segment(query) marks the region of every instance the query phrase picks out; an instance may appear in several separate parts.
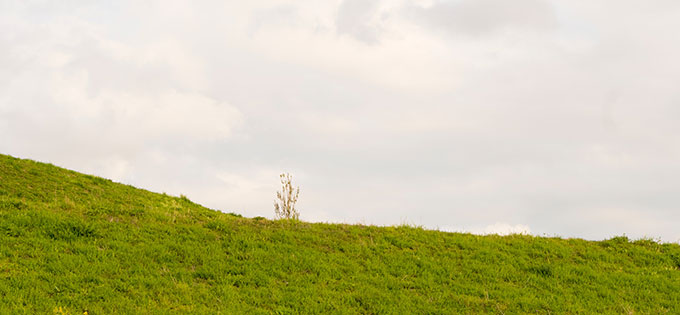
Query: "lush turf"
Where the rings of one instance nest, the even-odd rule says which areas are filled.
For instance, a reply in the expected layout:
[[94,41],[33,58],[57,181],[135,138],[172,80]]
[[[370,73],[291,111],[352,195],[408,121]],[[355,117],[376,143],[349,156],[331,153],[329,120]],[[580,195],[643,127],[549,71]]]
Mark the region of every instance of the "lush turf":
[[373,314],[530,313],[680,313],[680,246],[645,240],[632,242],[623,236],[600,242],[519,235],[503,237],[438,232],[411,227],[381,227],[251,219],[207,209],[184,198],[158,194],[45,164],[0,155],[0,308],[4,312],[31,313],[62,312],[76,314],[145,313],[369,313]]

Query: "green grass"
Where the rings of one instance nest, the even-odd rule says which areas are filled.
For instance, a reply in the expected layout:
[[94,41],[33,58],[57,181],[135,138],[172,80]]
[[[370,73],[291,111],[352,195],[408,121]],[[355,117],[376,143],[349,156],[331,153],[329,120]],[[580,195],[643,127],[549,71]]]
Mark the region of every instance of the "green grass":
[[406,226],[394,227],[311,223],[283,220],[251,219],[207,209],[185,198],[154,193],[41,163],[0,155],[0,308],[3,313],[49,313],[62,311],[74,314],[151,313],[245,313],[280,314],[311,313],[366,314],[539,313],[680,314],[680,244],[660,244],[649,240],[632,241],[622,236],[601,242],[516,235],[502,237],[440,232]]

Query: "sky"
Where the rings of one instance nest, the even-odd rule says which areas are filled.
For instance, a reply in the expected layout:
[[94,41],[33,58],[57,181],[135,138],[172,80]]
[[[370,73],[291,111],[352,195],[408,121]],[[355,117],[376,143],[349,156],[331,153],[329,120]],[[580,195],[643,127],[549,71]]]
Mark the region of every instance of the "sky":
[[680,2],[675,0],[559,0],[341,0],[185,1],[169,0],[95,1],[0,0],[0,153],[46,162],[154,191],[181,195],[215,210],[274,218],[273,205],[281,173],[289,172],[301,191],[297,208],[304,221],[383,225],[410,224],[432,229],[481,233],[522,233],[599,240],[619,235],[680,242]]

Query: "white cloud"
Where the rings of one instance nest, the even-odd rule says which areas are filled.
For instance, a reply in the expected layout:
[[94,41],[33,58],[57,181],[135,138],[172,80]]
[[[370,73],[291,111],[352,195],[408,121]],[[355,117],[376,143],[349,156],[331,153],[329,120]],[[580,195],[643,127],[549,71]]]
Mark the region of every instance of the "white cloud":
[[509,2],[501,0],[466,0],[462,1],[438,1],[430,3],[423,7],[416,5],[406,7],[407,13],[421,23],[457,35],[478,36],[509,29],[518,28],[531,31],[540,31],[555,28],[557,24],[556,17],[549,1],[545,0],[524,0]]
[[206,143],[211,144],[233,138],[235,132],[243,123],[243,116],[238,109],[226,101],[217,99],[205,93],[208,87],[202,63],[188,52],[181,43],[175,40],[160,40],[136,44],[108,38],[99,26],[77,18],[58,18],[48,24],[17,22],[9,36],[4,36],[0,46],[8,48],[0,63],[20,64],[20,67],[10,67],[5,79],[8,83],[1,86],[3,96],[0,105],[0,128],[10,134],[1,149],[5,152],[48,161],[119,180],[130,180],[142,167],[139,158],[161,149],[161,155],[172,154],[173,147]]
[[380,24],[380,18],[378,12],[380,2],[376,0],[343,0],[338,7],[336,22],[336,29],[339,34],[346,34],[351,36],[358,40],[368,44],[377,44],[382,31]]
[[[519,1],[509,6],[504,1],[299,1],[273,0],[252,2],[123,1],[112,4],[97,2],[3,2],[0,14],[0,151],[115,178],[154,190],[187,195],[211,207],[254,215],[269,215],[280,171],[288,170],[305,181],[302,187],[303,218],[373,224],[401,224],[403,220],[430,227],[454,224],[484,231],[492,222],[524,222],[536,234],[602,238],[625,233],[634,237],[656,233],[664,239],[677,240],[680,217],[673,209],[679,203],[674,188],[680,186],[680,146],[672,135],[678,134],[680,63],[680,42],[674,31],[680,27],[680,6],[677,1],[596,3],[591,1]],[[496,228],[510,230],[518,227],[510,224]]]

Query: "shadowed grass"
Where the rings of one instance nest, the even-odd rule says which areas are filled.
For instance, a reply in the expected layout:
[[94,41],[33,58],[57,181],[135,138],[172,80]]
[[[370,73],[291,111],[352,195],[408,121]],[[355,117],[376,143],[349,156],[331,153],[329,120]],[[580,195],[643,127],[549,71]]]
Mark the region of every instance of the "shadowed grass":
[[439,314],[464,313],[680,313],[680,246],[647,240],[631,241],[621,236],[602,242],[517,235],[501,237],[431,231],[409,226],[389,227],[312,223],[284,220],[251,219],[207,209],[187,199],[154,193],[41,163],[0,155],[0,309],[7,312],[50,313],[61,308],[64,312],[98,314],[123,313],[233,313],[292,314],[297,313],[384,314],[426,313]]

